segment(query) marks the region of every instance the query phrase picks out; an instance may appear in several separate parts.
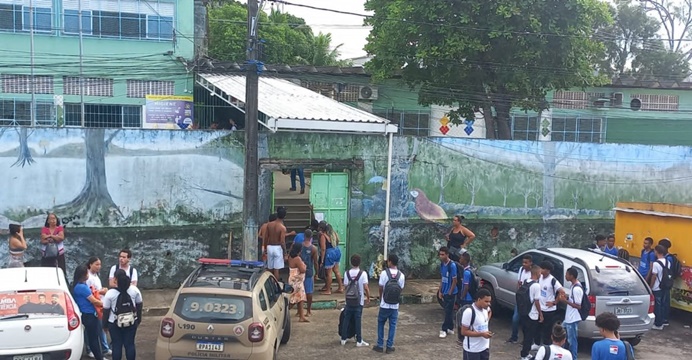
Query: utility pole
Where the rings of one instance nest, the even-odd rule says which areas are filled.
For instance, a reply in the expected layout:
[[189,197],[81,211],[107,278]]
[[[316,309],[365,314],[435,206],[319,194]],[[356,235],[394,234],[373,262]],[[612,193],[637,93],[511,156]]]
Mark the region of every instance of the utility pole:
[[243,260],[254,260],[258,259],[257,253],[258,211],[259,204],[258,195],[259,171],[258,150],[258,93],[259,71],[257,57],[257,35],[259,4],[257,0],[248,0],[248,38],[247,44],[245,118],[245,155],[243,213]]
[[30,111],[30,123],[31,127],[36,126],[36,96],[35,85],[36,81],[35,74],[35,61],[34,26],[34,13],[33,0],[29,0],[29,17],[30,39],[30,83],[31,98]]

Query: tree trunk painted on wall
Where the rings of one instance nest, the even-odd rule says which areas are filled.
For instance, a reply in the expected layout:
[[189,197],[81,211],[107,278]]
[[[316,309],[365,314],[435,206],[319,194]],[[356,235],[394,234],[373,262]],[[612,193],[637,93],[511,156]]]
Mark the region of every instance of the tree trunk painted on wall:
[[107,183],[105,160],[106,148],[112,137],[107,141],[105,138],[105,129],[85,129],[86,175],[85,183],[79,195],[69,203],[60,206],[55,210],[62,213],[63,216],[70,216],[79,215],[83,221],[103,223],[107,223],[109,218],[113,216],[122,216],[117,206],[113,201],[108,190]]
[[35,163],[30,150],[28,146],[28,139],[31,134],[29,132],[27,127],[22,127],[18,130],[19,140],[19,150],[17,160],[11,167],[18,166],[23,167]]

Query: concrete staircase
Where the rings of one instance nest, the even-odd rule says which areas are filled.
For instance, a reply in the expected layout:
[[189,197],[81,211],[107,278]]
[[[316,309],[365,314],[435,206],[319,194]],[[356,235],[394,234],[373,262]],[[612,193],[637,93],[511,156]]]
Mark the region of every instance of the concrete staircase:
[[274,202],[275,208],[282,206],[287,209],[287,215],[284,221],[288,232],[295,231],[298,233],[302,232],[310,223],[311,218],[310,217],[309,198],[305,197],[297,197],[295,198],[276,198]]

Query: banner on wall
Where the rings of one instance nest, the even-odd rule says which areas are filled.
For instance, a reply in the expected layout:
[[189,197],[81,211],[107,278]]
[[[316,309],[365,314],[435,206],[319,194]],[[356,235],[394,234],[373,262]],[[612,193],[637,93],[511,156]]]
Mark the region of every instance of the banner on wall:
[[146,104],[144,128],[151,129],[188,129],[192,127],[194,118],[193,113],[194,109],[192,96],[176,96],[154,95],[146,95]]

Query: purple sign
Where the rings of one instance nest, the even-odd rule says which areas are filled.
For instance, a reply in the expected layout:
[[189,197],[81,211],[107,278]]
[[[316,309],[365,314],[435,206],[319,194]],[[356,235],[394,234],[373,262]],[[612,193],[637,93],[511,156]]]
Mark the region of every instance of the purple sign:
[[144,127],[154,129],[187,129],[193,125],[193,113],[194,109],[192,96],[172,96],[146,95],[146,113]]

